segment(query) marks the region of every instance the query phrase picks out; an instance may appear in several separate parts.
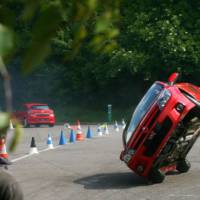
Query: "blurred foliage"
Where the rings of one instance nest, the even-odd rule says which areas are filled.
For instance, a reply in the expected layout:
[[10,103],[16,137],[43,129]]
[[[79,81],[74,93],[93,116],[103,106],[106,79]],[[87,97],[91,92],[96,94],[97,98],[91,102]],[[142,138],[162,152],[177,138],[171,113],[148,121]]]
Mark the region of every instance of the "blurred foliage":
[[[0,2],[0,71],[4,81],[4,88],[7,114],[0,113],[0,136],[5,135],[9,127],[11,107],[10,102],[12,96],[11,91],[9,74],[5,66],[12,54],[14,57],[20,57],[22,65],[22,72],[25,74],[32,72],[37,67],[41,64],[51,51],[51,42],[56,44],[56,45],[62,52],[63,57],[73,59],[81,47],[81,43],[87,39],[89,32],[91,36],[88,42],[95,51],[100,51],[106,53],[116,46],[115,38],[118,34],[118,30],[114,24],[116,23],[119,16],[119,0],[114,1],[96,0],[70,0],[66,1],[62,0],[8,0]],[[13,151],[18,141],[21,130],[19,123],[13,119],[15,123],[15,133],[9,149]],[[66,52],[65,48],[69,49]]]
[[[62,60],[63,55],[63,50],[70,51],[69,45],[71,41],[61,45],[61,43],[54,43],[54,56],[50,61],[54,60],[54,65],[62,66],[55,72],[55,76],[60,78],[60,85],[55,87],[57,91],[59,90],[61,96],[67,96],[75,94],[81,94],[83,100],[92,96],[100,95],[95,99],[99,101],[99,97],[103,94],[103,98],[114,95],[109,91],[115,91],[115,96],[112,100],[120,98],[123,92],[123,88],[128,88],[124,91],[132,91],[136,82],[131,81],[139,76],[141,85],[147,85],[154,80],[166,80],[168,75],[175,71],[181,72],[185,81],[189,81],[193,80],[194,83],[200,84],[199,78],[200,70],[200,1],[194,0],[191,1],[187,0],[178,1],[174,0],[165,0],[161,1],[149,0],[130,0],[128,1],[122,1],[120,5],[120,19],[117,23],[118,27],[117,47],[112,50],[109,54],[100,54],[91,50],[90,44],[86,41],[83,42],[79,52],[77,54],[75,59],[66,61]],[[64,30],[63,34],[70,39],[70,25],[67,30]],[[97,30],[104,30],[107,24],[105,22],[102,26],[98,26]],[[89,41],[93,35],[89,33],[87,37]],[[126,95],[124,92],[124,99],[128,98],[129,92]]]
[[7,113],[5,113],[1,112],[0,115],[0,132],[2,137],[5,137],[7,132],[8,127],[9,129],[10,115]]
[[[26,52],[23,62],[23,72],[30,72],[47,57],[51,49],[50,47],[52,39],[61,52],[64,53],[64,57],[68,59],[73,59],[77,54],[81,46],[83,41],[87,40],[92,49],[96,51],[100,51],[105,53],[112,50],[116,45],[115,39],[118,34],[118,30],[114,24],[117,23],[119,16],[119,0],[114,1],[94,0],[68,0],[70,1],[58,0],[33,1],[24,1],[24,9],[21,15],[21,21],[25,24],[24,28],[29,31],[24,33],[30,38],[27,46],[23,47]],[[24,34],[22,29],[19,29],[19,34]],[[91,38],[88,38],[88,34],[90,34]]]
[[1,24],[0,25],[0,56],[2,57],[9,53],[12,50],[13,46],[13,39],[12,32],[5,26]]
[[[9,0],[0,3],[0,16],[1,30],[4,26],[4,33],[8,28],[11,28],[15,34],[17,46],[17,54],[23,55],[23,72],[26,73],[30,72],[48,56],[50,52],[50,43],[52,38],[56,44],[61,45],[62,50],[64,46],[70,49],[66,52],[65,58],[74,57],[78,51],[83,41],[86,40],[90,43],[91,48],[95,49],[96,51],[107,52],[111,50],[116,46],[116,42],[114,40],[118,34],[118,29],[116,25],[119,18],[119,10],[120,0],[113,1],[97,0],[70,0],[66,1],[62,0],[28,0],[30,1],[22,0]],[[8,43],[5,39],[4,45],[14,45],[10,39]],[[90,32],[91,37],[89,42],[87,37]]]
[[21,124],[15,119],[11,119],[13,120],[9,122],[12,123],[13,123],[15,127],[14,132],[14,136],[13,136],[11,141],[9,145],[9,151],[11,152],[15,151],[17,144],[18,144],[21,137],[23,133],[23,130]]

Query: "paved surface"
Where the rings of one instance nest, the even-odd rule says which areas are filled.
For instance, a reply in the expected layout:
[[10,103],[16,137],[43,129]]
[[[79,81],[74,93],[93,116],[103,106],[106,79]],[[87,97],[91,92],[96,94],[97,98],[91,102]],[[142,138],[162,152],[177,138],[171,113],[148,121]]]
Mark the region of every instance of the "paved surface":
[[[47,151],[16,161],[13,165],[8,168],[20,183],[23,189],[26,200],[78,200],[109,200],[113,199],[118,200],[134,199],[139,200],[195,200],[200,199],[200,140],[197,141],[189,156],[192,166],[190,171],[185,174],[175,174],[168,175],[163,184],[147,185],[145,180],[132,173],[119,159],[119,154],[121,150],[121,132],[117,133],[113,131],[113,127],[110,127],[110,136],[96,138],[73,144],[68,144],[55,149]],[[13,159],[26,155],[29,151],[31,137],[35,136],[37,146],[39,151],[46,148],[47,133],[51,132],[53,139],[54,145],[58,144],[61,127],[57,126],[53,128],[32,128],[26,129],[22,140],[16,152],[9,156]],[[96,133],[96,128],[94,125],[91,129]]]

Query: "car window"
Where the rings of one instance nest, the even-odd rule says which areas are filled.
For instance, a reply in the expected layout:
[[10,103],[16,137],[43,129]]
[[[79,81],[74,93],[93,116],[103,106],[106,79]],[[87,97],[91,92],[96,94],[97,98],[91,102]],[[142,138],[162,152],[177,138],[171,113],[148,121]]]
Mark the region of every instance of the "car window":
[[150,108],[158,97],[161,92],[164,86],[158,83],[154,83],[141,100],[140,102],[134,111],[132,117],[128,126],[127,132],[125,132],[125,140],[127,144],[131,137],[134,133],[136,129],[136,128],[146,114],[149,110]]
[[43,110],[48,109],[50,108],[46,105],[35,105],[30,107],[32,108],[30,109]]

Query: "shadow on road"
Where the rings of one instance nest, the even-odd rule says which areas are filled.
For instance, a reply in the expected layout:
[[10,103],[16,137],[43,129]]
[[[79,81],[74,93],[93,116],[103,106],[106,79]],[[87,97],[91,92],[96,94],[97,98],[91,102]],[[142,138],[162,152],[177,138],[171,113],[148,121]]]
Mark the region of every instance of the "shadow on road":
[[83,186],[87,189],[119,189],[135,187],[145,185],[147,185],[147,181],[144,179],[132,173],[105,173],[103,174],[98,174],[90,176],[75,180],[74,182],[77,184],[85,185]]

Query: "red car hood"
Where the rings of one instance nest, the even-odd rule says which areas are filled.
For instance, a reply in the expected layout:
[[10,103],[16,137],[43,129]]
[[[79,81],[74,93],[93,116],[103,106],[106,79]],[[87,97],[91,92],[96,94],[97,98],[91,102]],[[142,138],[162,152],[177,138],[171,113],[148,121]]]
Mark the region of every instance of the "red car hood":
[[188,83],[179,83],[175,85],[181,90],[187,93],[193,97],[198,101],[200,101],[200,87],[198,87],[192,84]]

